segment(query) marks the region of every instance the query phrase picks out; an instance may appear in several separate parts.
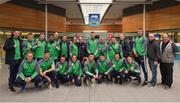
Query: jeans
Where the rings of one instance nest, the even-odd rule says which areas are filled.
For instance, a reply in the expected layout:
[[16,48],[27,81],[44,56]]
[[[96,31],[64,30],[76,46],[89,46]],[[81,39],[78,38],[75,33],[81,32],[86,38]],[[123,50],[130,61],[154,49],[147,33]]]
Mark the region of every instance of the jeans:
[[154,85],[157,83],[157,64],[154,64],[154,60],[150,60],[150,58],[148,61],[150,69],[152,73],[152,77],[150,83]]

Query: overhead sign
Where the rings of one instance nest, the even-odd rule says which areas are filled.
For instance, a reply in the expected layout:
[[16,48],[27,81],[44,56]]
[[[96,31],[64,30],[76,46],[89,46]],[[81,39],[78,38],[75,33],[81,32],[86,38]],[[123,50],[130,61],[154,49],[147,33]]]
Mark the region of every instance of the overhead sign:
[[89,14],[89,26],[94,27],[96,27],[100,25],[100,14]]

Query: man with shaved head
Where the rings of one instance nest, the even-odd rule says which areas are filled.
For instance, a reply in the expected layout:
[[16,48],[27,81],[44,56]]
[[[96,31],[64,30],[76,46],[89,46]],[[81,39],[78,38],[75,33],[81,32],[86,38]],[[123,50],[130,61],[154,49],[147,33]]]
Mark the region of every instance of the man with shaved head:
[[169,34],[164,33],[162,37],[162,41],[160,43],[160,57],[161,55],[160,69],[162,80],[162,85],[163,85],[165,90],[169,89],[169,87],[170,89],[173,82],[173,68],[175,57],[178,53],[178,51],[177,46],[173,43],[175,42],[171,41],[168,35]]
[[158,56],[160,56],[159,52],[159,48],[158,44],[155,40],[155,38],[154,34],[149,34],[148,37],[149,40],[147,48],[147,54],[149,66],[152,73],[152,78],[150,82],[148,83],[148,87],[154,87],[156,85],[157,81],[157,69],[158,61],[160,57]]

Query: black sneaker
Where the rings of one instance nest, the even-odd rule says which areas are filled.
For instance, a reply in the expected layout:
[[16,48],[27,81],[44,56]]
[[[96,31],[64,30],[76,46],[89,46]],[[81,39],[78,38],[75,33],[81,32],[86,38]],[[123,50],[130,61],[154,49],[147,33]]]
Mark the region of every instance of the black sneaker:
[[20,92],[23,93],[25,89],[25,86],[22,86]]
[[120,77],[119,82],[120,86],[122,83],[122,79]]
[[118,83],[118,79],[116,77],[115,79],[115,83],[117,84]]
[[140,86],[144,87],[143,86],[147,85],[147,81],[143,81],[145,82]]
[[56,88],[59,88],[59,84],[57,82],[55,85]]
[[165,85],[164,88],[164,90],[169,90],[171,88],[169,86]]
[[15,92],[17,91],[13,88],[15,87],[9,87],[9,91],[14,92]]
[[146,85],[150,88],[156,87],[156,83],[149,83]]

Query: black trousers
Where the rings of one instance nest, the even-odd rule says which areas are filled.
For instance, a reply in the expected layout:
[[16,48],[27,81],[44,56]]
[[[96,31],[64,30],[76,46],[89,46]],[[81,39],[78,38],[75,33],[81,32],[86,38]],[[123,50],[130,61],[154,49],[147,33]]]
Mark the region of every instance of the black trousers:
[[160,66],[160,70],[161,74],[162,84],[166,85],[170,87],[171,87],[171,86],[173,82],[173,69],[174,63],[162,63],[161,61]]
[[144,56],[137,56],[139,57],[135,57],[135,61],[139,64],[139,67],[140,65],[143,71],[144,75],[145,82],[146,81],[148,81],[148,75],[147,70],[145,66],[145,62],[146,62],[144,58]]
[[106,80],[109,81],[110,79],[109,73],[108,75],[103,74],[105,73],[101,73],[99,74],[98,75],[98,80],[97,80],[99,84]]
[[[50,78],[52,83],[55,83],[56,81],[56,75],[55,71],[50,71],[52,72],[48,72],[46,75]],[[48,82],[49,82],[47,78],[43,77],[42,76],[42,80],[44,84]]]
[[[42,79],[41,76],[37,75],[39,76],[37,76],[33,79],[32,80],[31,82],[34,82],[35,88],[38,88],[39,84],[40,83]],[[23,88],[26,86],[26,82],[19,77],[15,80],[15,83]]]
[[76,86],[81,86],[81,79],[82,78],[78,79],[78,76],[72,75],[70,73],[69,77],[69,81],[72,81],[74,78],[75,82],[74,82]]
[[9,71],[10,69],[9,76],[9,87],[13,87],[14,86],[16,77],[18,72],[19,66],[22,60],[20,59],[18,60],[17,60],[12,64],[9,65]]
[[68,75],[65,75],[56,73],[56,84],[59,85],[59,79],[62,84],[68,82],[69,80]]

